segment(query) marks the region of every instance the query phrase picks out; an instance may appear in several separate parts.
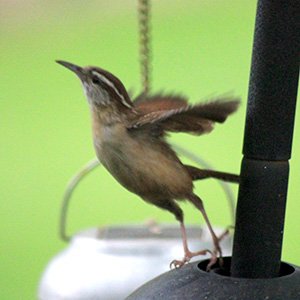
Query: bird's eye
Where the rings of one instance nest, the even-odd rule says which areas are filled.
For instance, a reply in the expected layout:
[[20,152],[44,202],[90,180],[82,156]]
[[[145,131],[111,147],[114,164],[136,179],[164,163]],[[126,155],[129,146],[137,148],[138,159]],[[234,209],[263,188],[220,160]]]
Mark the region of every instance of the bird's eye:
[[92,81],[94,84],[100,84],[101,82],[101,81],[97,76],[93,76]]

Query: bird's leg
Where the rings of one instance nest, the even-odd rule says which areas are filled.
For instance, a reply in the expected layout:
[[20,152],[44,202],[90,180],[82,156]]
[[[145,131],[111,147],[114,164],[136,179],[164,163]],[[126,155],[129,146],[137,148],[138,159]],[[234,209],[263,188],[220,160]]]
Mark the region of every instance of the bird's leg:
[[187,242],[186,233],[183,221],[183,212],[181,208],[171,199],[152,199],[152,203],[161,208],[167,210],[173,214],[174,214],[175,218],[180,222],[181,229],[181,233],[184,250],[184,256],[183,260],[174,260],[170,263],[170,267],[175,266],[173,267],[178,268],[182,266],[187,262],[193,257],[197,255],[203,255],[210,251],[209,250],[205,250],[193,253],[188,248]]
[[226,232],[220,236],[220,238],[217,237],[212,227],[208,217],[204,208],[202,200],[196,195],[192,194],[190,198],[189,198],[194,205],[200,210],[204,218],[210,232],[213,240],[214,248],[212,252],[212,256],[210,262],[207,267],[208,272],[212,266],[217,262],[217,257],[219,253],[219,261],[220,265],[223,265],[222,251],[220,246],[219,243],[222,238],[228,233]]
[[219,243],[224,237],[226,237],[228,235],[230,231],[228,231],[232,228],[235,228],[231,225],[230,225],[221,233],[222,234],[218,236]]
[[182,266],[186,263],[190,261],[190,259],[196,256],[201,255],[206,255],[207,253],[211,253],[211,251],[207,249],[195,252],[191,252],[188,247],[185,227],[183,221],[180,221],[181,234],[182,238],[183,245],[184,251],[184,256],[183,260],[173,260],[170,265],[170,267],[175,266],[173,267],[178,268]]
[[182,266],[186,263],[189,262],[192,257],[199,255],[204,255],[212,252],[208,250],[204,250],[196,252],[191,252],[188,247],[186,233],[183,220],[183,212],[181,208],[171,199],[154,199],[156,200],[152,200],[152,203],[161,208],[167,210],[173,214],[174,214],[175,218],[180,222],[181,232],[182,239],[184,251],[184,258],[181,260],[174,260],[170,263],[170,267],[175,266],[173,267],[178,268]]
[[201,209],[200,210],[206,222],[210,232],[212,236],[214,247],[212,254],[212,256],[210,262],[207,267],[207,270],[211,270],[210,269],[217,261],[217,256],[219,252],[219,261],[220,265],[223,265],[223,261],[222,252],[221,248],[219,244],[220,240],[225,236],[223,235],[222,234],[220,238],[218,238],[213,230],[205,210],[204,207],[202,206],[203,208]]

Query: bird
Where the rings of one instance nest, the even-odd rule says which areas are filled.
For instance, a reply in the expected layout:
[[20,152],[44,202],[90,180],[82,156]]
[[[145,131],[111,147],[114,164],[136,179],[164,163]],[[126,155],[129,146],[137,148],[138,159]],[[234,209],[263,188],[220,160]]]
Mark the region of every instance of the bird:
[[[215,123],[223,123],[227,117],[238,109],[240,99],[232,97],[220,97],[205,103],[189,104],[186,98],[180,95],[159,93],[151,95],[142,93],[132,100],[122,82],[110,72],[94,66],[82,67],[65,61],[57,60],[56,62],[74,72],[80,80],[89,106],[91,117],[93,143],[98,159],[113,177],[126,189],[142,198],[145,202],[172,213],[180,224],[184,255],[183,260],[173,260],[169,266],[179,268],[191,260],[195,256],[210,253],[211,257],[207,270],[216,263],[219,257],[222,264],[222,251],[219,243],[219,239],[215,234],[204,207],[202,199],[194,193],[193,181],[208,178],[212,178],[235,183],[239,183],[239,175],[209,170],[205,170],[192,166],[183,164],[166,139],[168,132],[182,132],[197,135],[207,134],[213,130]],[[211,234],[214,247],[212,251],[208,249],[192,252],[188,248],[183,211],[178,203],[184,201],[189,201],[201,212]]]

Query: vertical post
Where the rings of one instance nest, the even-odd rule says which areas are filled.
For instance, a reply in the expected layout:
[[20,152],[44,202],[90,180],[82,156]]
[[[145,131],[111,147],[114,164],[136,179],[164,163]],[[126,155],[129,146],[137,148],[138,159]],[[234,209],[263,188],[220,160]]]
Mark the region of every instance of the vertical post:
[[236,226],[231,267],[231,273],[232,277],[257,278],[270,278],[279,276],[284,221],[288,180],[289,165],[288,160],[290,160],[299,73],[300,45],[300,0],[258,0],[253,50],[243,151],[244,156],[241,168],[241,180],[238,199],[236,218]]

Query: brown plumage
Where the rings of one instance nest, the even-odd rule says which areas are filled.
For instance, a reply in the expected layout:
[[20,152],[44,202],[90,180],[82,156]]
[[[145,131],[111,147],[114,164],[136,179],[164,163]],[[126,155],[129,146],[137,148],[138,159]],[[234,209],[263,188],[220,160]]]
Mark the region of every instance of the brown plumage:
[[142,101],[138,98],[133,103],[138,112],[138,114],[131,119],[128,129],[147,127],[151,127],[158,124],[162,131],[179,132],[184,132],[198,135],[210,132],[213,128],[214,122],[222,123],[226,120],[227,116],[236,110],[238,105],[237,99],[225,98],[206,103],[201,103],[194,105],[189,105],[186,99],[180,96],[177,96],[157,94]]
[[57,61],[61,64],[76,73],[81,80],[90,108],[92,124],[93,139],[96,153],[99,159],[105,167],[120,184],[130,191],[138,195],[147,202],[169,211],[175,215],[176,219],[180,222],[185,256],[181,262],[176,260],[171,263],[177,268],[190,260],[193,256],[206,253],[206,249],[192,254],[189,250],[187,244],[183,220],[183,212],[175,200],[187,200],[194,204],[202,213],[212,235],[214,244],[210,266],[216,261],[217,254],[222,255],[218,240],[212,228],[200,198],[193,193],[193,180],[208,178],[215,178],[231,182],[239,182],[239,176],[231,174],[207,170],[202,170],[195,167],[184,165],[177,156],[165,139],[165,132],[185,132],[199,135],[210,132],[213,128],[215,122],[222,123],[226,120],[227,116],[234,112],[238,108],[239,100],[230,98],[216,99],[212,102],[189,105],[184,97],[180,96],[159,94],[148,97],[140,95],[135,101],[131,101],[127,92],[120,80],[110,73],[99,68],[91,67],[82,68],[66,62]]

